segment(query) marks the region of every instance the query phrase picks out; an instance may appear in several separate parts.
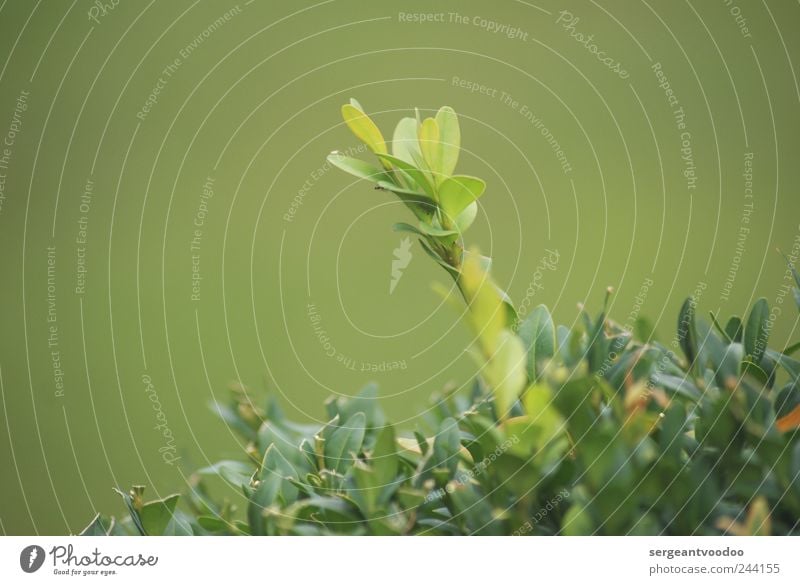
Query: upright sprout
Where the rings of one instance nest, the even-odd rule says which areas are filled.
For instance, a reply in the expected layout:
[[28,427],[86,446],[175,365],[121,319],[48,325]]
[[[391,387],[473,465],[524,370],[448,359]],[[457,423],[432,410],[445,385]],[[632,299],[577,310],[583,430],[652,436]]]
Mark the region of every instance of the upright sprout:
[[421,119],[418,110],[415,117],[403,117],[395,127],[391,144],[391,155],[381,131],[356,100],[342,106],[342,116],[348,127],[377,157],[380,167],[333,151],[328,158],[331,163],[354,176],[374,182],[378,189],[392,192],[408,207],[418,220],[417,224],[399,223],[394,226],[396,230],[416,234],[424,250],[451,275],[468,306],[468,319],[477,336],[475,355],[483,377],[494,394],[499,416],[505,416],[526,385],[526,351],[522,341],[511,331],[516,322],[516,314],[505,292],[496,286],[489,276],[491,259],[473,249],[465,250],[462,235],[475,221],[477,214],[477,201],[485,191],[486,183],[478,177],[455,174],[460,152],[461,132],[457,114],[450,106],[441,107],[434,117]]

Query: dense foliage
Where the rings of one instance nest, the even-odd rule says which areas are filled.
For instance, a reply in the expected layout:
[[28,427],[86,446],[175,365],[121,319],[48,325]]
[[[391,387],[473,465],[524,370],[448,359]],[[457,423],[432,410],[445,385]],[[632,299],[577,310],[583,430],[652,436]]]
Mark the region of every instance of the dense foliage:
[[[195,473],[178,509],[179,495],[146,503],[141,485],[122,495],[129,515],[120,521],[98,515],[83,534],[301,534],[437,534],[531,535],[536,534],[790,534],[800,532],[800,361],[790,357],[800,344],[779,351],[768,347],[770,332],[783,310],[771,310],[763,298],[756,302],[745,319],[733,316],[722,325],[717,317],[701,318],[693,298],[687,299],[678,317],[676,335],[664,345],[655,339],[645,319],[622,327],[603,312],[593,317],[583,310],[574,327],[555,326],[548,310],[540,305],[521,319],[490,276],[491,259],[463,246],[463,232],[473,223],[485,183],[478,178],[454,174],[460,147],[460,130],[454,110],[444,107],[432,118],[403,118],[394,133],[391,156],[382,134],[356,101],[342,107],[345,122],[378,158],[380,167],[333,153],[331,163],[398,196],[418,219],[417,225],[399,224],[395,228],[417,234],[424,249],[449,273],[468,308],[466,319],[474,334],[472,353],[481,372],[470,393],[446,392],[436,396],[416,430],[402,433],[389,424],[377,401],[377,388],[370,384],[354,397],[327,401],[328,423],[321,428],[288,421],[272,397],[259,407],[241,387],[233,391],[230,403],[214,405],[224,422],[241,434],[249,446],[241,461],[223,461]],[[246,512],[211,495],[207,478],[216,476],[245,493]],[[800,310],[800,278],[790,262],[787,272],[795,302]]]

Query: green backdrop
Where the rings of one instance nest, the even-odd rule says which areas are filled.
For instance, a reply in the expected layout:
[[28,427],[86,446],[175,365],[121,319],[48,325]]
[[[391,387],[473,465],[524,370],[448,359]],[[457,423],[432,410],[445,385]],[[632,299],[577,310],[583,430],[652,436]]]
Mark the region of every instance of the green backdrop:
[[[470,240],[495,258],[494,273],[522,311],[545,302],[562,324],[574,321],[578,302],[598,308],[608,285],[614,287],[611,315],[622,322],[647,314],[663,338],[670,338],[682,299],[697,290],[702,309],[740,314],[759,295],[774,305],[785,283],[785,265],[776,248],[795,255],[800,249],[798,186],[800,5],[782,1],[411,1],[395,3],[330,0],[318,2],[63,1],[5,0],[0,5],[0,243],[2,334],[0,338],[0,529],[9,534],[78,532],[97,509],[120,511],[112,486],[146,483],[151,495],[180,490],[192,468],[237,454],[242,446],[209,409],[210,400],[225,399],[230,383],[278,393],[291,416],[322,421],[324,399],[332,393],[350,394],[373,380],[396,424],[413,429],[431,392],[449,384],[468,386],[474,372],[467,329],[429,285],[448,280],[414,242],[410,263],[390,293],[392,258],[404,240],[390,226],[409,217],[395,199],[326,166],[327,152],[359,148],[340,120],[339,105],[356,96],[387,134],[415,105],[424,113],[451,104],[460,115],[465,150],[459,171],[484,177],[489,186]],[[793,332],[785,326],[772,332],[777,346]]]

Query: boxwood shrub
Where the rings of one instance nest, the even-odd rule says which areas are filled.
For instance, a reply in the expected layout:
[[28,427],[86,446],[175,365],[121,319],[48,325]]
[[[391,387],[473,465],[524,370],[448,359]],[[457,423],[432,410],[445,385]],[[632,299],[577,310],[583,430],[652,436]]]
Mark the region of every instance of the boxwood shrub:
[[[800,346],[770,348],[770,332],[779,316],[790,315],[794,310],[771,311],[765,299],[756,301],[746,316],[703,315],[692,297],[683,303],[672,339],[659,343],[644,318],[626,327],[609,318],[605,308],[593,316],[583,308],[573,327],[556,326],[546,306],[539,306],[519,318],[510,299],[491,278],[491,259],[463,245],[486,185],[480,178],[456,174],[461,138],[457,114],[444,106],[432,118],[408,117],[399,120],[390,145],[357,101],[353,100],[341,108],[345,123],[376,157],[374,164],[333,152],[329,162],[405,203],[415,223],[398,223],[395,229],[416,235],[422,248],[453,279],[459,299],[443,291],[449,302],[466,304],[465,322],[474,335],[470,351],[480,370],[469,391],[436,393],[415,429],[395,429],[379,406],[377,386],[369,384],[352,397],[331,398],[325,404],[329,421],[321,427],[287,420],[274,396],[259,399],[241,387],[232,390],[228,402],[213,405],[223,422],[241,435],[248,446],[239,460],[226,460],[193,472],[185,493],[147,502],[142,485],[120,492],[127,511],[120,519],[97,514],[82,534],[201,535],[627,535],[795,534],[800,516],[800,362],[791,356]],[[219,478],[244,494],[240,507],[209,489],[209,478]],[[800,310],[800,278],[787,258],[791,298]]]

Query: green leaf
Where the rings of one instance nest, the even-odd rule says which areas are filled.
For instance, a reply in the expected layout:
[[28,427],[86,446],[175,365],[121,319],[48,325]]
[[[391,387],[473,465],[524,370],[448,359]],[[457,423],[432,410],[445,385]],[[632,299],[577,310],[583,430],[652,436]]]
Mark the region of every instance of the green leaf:
[[414,214],[418,219],[429,223],[432,219],[436,211],[436,206],[429,197],[425,194],[399,187],[393,183],[384,181],[378,181],[378,188],[389,191],[397,196]]
[[451,230],[444,230],[423,222],[420,222],[418,227],[413,226],[404,222],[400,222],[393,225],[394,231],[412,233],[424,237],[428,236],[439,237],[443,237],[457,234],[458,232]]
[[770,505],[767,500],[763,495],[758,495],[751,504],[746,518],[745,529],[747,535],[756,536],[770,536],[772,532],[771,528]]
[[214,476],[219,476],[230,483],[238,487],[249,484],[254,471],[253,466],[242,461],[224,460],[203,468],[195,472],[199,475]]
[[353,462],[353,455],[360,451],[365,435],[366,417],[363,412],[358,412],[351,417],[341,426],[333,430],[329,440],[325,444],[325,460],[328,468],[341,473]]
[[526,365],[526,352],[521,340],[509,331],[503,329],[496,351],[484,368],[482,372],[494,395],[498,417],[503,418],[508,416],[514,403],[524,389],[527,380]]
[[799,311],[800,309],[800,275],[793,264],[788,257],[781,252],[786,262],[788,269],[791,273],[794,279],[796,286],[792,289],[793,295]]
[[[744,357],[744,353],[742,345],[737,343],[731,343],[724,347],[723,352],[718,362],[715,358],[714,365],[717,381],[720,387],[732,389],[736,386],[741,362]],[[714,347],[710,343],[708,347]]]
[[470,204],[474,202],[482,195],[485,190],[486,185],[483,180],[475,177],[467,176],[446,177],[441,183],[438,190],[439,202],[442,209],[445,215],[447,222],[454,223],[456,219]]
[[523,401],[527,415],[525,426],[534,428],[537,432],[532,439],[532,444],[526,446],[529,450],[524,454],[529,457],[538,453],[565,433],[566,429],[563,419],[553,403],[553,393],[546,384],[534,384],[527,389],[523,397]]
[[518,328],[518,334],[522,340],[527,351],[527,372],[530,380],[535,380],[538,375],[537,366],[538,362],[550,359],[554,356],[556,348],[556,341],[555,326],[551,315],[545,305],[538,305],[523,321]]
[[758,363],[764,354],[769,336],[769,307],[767,301],[763,297],[758,299],[752,308],[746,324],[744,335],[744,344],[746,354],[752,357],[754,362]]
[[368,180],[375,183],[383,181],[388,182],[390,177],[382,170],[368,163],[355,158],[346,156],[337,152],[333,152],[326,157],[330,163],[350,174],[359,178]]
[[659,436],[659,444],[664,458],[668,460],[674,460],[679,454],[683,444],[682,438],[686,430],[686,412],[682,403],[676,400],[672,402],[670,406],[667,410],[661,422],[661,430]]
[[767,356],[779,364],[788,372],[793,382],[800,380],[800,361],[794,359],[788,356],[768,348],[766,351]]
[[462,289],[469,307],[468,318],[476,335],[484,355],[487,359],[496,352],[501,333],[506,325],[506,314],[501,297],[496,286],[491,280],[482,263],[480,254],[471,252],[465,255],[460,280]]
[[796,383],[789,383],[784,386],[777,395],[774,401],[774,407],[775,413],[778,418],[782,418],[787,416],[794,410],[800,406],[800,385]]
[[180,496],[178,494],[174,494],[162,499],[149,502],[143,505],[139,511],[139,515],[143,529],[147,535],[156,536],[164,535],[170,523],[172,522],[175,515],[175,509]]
[[419,127],[418,132],[418,139],[419,145],[423,158],[434,177],[435,183],[439,184],[444,178],[441,173],[441,159],[440,130],[435,118],[426,118]]
[[[290,505],[298,498],[299,490],[296,484],[300,480],[295,469],[277,448],[275,444],[271,444],[264,455],[258,480],[253,483],[253,488],[245,491],[249,499],[247,514],[252,534],[263,535],[267,533],[268,525],[265,519],[265,511],[274,504]],[[322,435],[327,433],[327,426],[319,433]]]
[[800,347],[800,342],[791,345],[784,349],[782,353],[785,355],[791,355],[797,351]]
[[379,432],[370,457],[370,464],[375,473],[376,480],[380,486],[385,486],[391,483],[395,478],[397,474],[398,466],[396,436],[393,426],[388,425]]
[[[420,239],[419,242],[426,253],[430,257],[442,267],[455,279],[459,278],[460,273],[457,269],[440,258],[432,249],[425,239]],[[441,295],[446,299],[448,295]]]
[[461,448],[459,428],[455,420],[451,418],[446,418],[441,423],[438,431],[434,439],[431,463],[432,467],[443,467],[448,469],[451,476],[455,473]]
[[689,297],[684,302],[680,311],[677,330],[679,343],[690,365],[694,364],[697,354],[697,335],[695,325],[695,302],[693,298]]
[[634,326],[634,330],[636,337],[644,342],[648,342],[655,339],[655,330],[650,320],[643,316],[639,316],[635,319]]
[[478,210],[477,202],[472,202],[457,216],[454,223],[458,232],[462,234],[470,227],[476,218]]
[[387,154],[379,154],[377,157],[390,166],[393,166],[402,171],[412,179],[418,189],[424,192],[433,199],[434,195],[434,190],[425,172],[413,164]]
[[562,534],[566,536],[584,536],[593,535],[595,531],[594,524],[586,507],[581,502],[573,505],[569,508],[564,516],[562,523]]
[[144,490],[144,486],[138,485],[134,485],[128,494],[114,487],[114,491],[121,496],[127,508],[132,522],[137,531],[142,535],[146,535],[147,534],[141,522],[138,511],[142,504],[141,499]]
[[653,384],[675,393],[679,394],[695,402],[699,402],[702,397],[701,391],[686,377],[681,377],[665,374],[657,373],[652,376]]
[[217,516],[201,516],[197,518],[198,524],[204,529],[210,532],[226,534],[236,534],[240,532],[235,526],[222,518]]
[[741,343],[743,338],[743,327],[741,318],[737,316],[732,316],[727,322],[725,326],[725,330],[727,337],[737,343]]
[[728,334],[727,329],[722,326],[719,322],[716,316],[713,312],[709,311],[710,316],[713,324],[718,331],[726,342],[730,344],[733,340],[733,337]]
[[404,161],[410,165],[414,165],[415,156],[421,156],[418,140],[418,125],[416,118],[407,117],[401,119],[395,128],[392,140],[392,153],[395,158]]
[[423,456],[427,455],[428,450],[429,446],[428,440],[418,431],[414,431],[414,436],[416,440],[420,450],[420,452]]
[[386,418],[379,401],[379,389],[378,384],[371,382],[363,386],[354,396],[339,396],[335,398],[331,398],[326,402],[331,418],[338,414],[341,420],[347,420],[357,413],[362,412],[366,415],[366,429],[373,429],[382,428],[385,424]]
[[367,115],[359,108],[350,103],[342,106],[341,110],[343,119],[354,135],[367,145],[374,154],[383,154],[387,153],[385,141],[382,134],[371,118]]
[[438,110],[435,119],[439,128],[441,147],[441,152],[439,156],[440,164],[440,171],[443,175],[448,176],[452,175],[456,167],[458,161],[460,150],[461,136],[459,122],[456,112],[450,106],[444,106]]

